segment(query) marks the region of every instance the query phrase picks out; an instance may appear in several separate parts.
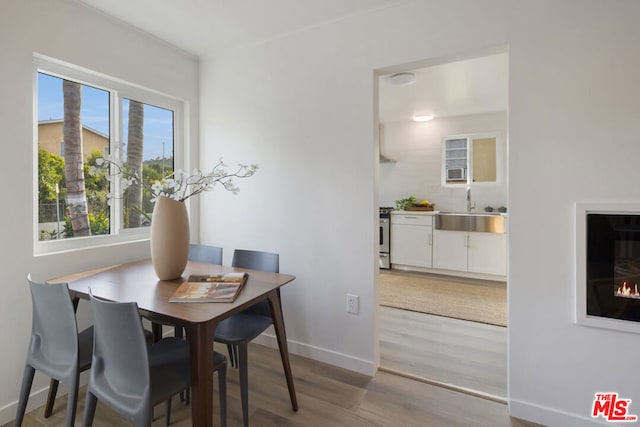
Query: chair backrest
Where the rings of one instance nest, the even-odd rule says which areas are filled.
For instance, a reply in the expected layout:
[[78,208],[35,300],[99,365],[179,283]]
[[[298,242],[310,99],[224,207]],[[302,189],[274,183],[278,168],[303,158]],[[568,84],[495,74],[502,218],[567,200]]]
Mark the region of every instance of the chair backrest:
[[32,334],[27,357],[29,361],[40,360],[48,361],[52,364],[68,365],[77,364],[79,349],[77,323],[73,306],[67,283],[47,284],[35,282],[28,276],[32,300]]
[[279,273],[279,254],[275,253],[259,251],[236,249],[233,256],[232,265],[234,267],[245,268],[276,273]]
[[[270,272],[279,273],[279,254],[275,253],[260,251],[236,249],[233,256],[232,265],[234,267],[244,268]],[[263,300],[245,310],[245,312],[267,316],[271,316],[270,306],[267,300]]]
[[93,363],[91,373],[91,381],[103,384],[108,383],[110,388],[119,395],[134,397],[148,402],[150,398],[149,383],[150,385],[148,351],[138,307],[135,302],[121,303],[105,301],[90,294],[94,323],[94,342]]
[[223,248],[221,247],[206,245],[190,244],[189,249],[189,255],[188,259],[192,261],[213,264],[222,265],[223,253]]

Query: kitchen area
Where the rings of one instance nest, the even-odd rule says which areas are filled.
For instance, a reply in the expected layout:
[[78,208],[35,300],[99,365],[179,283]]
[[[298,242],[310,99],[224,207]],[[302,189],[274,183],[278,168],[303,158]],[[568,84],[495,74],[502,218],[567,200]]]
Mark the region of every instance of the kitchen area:
[[[436,384],[477,392],[499,400],[506,396],[506,313],[508,210],[507,190],[508,122],[508,54],[503,47],[493,51],[473,54],[464,59],[444,60],[419,67],[391,69],[378,77],[379,112],[378,140],[380,153],[379,206],[381,309],[382,328],[380,332],[381,368]],[[485,310],[476,317],[467,313]],[[486,300],[482,293],[486,291],[491,294]],[[468,354],[476,354],[473,360],[468,359]]]
[[[506,241],[508,212],[507,185],[508,122],[507,117],[507,52],[500,53],[383,75],[379,77],[380,211],[380,267],[385,268],[442,270],[441,274],[483,275],[498,276],[506,279],[506,253],[497,253],[495,258],[502,258],[504,262],[485,268],[473,265],[478,254],[471,253],[471,268],[462,265],[462,255],[450,259],[448,250],[455,240],[468,247],[469,240],[481,240],[488,245],[495,246],[483,240]],[[475,232],[502,235],[483,238]]]
[[410,210],[397,210],[387,207],[380,207],[380,268],[423,272],[491,280],[506,280],[507,266],[507,230],[508,214],[500,212],[451,212]]

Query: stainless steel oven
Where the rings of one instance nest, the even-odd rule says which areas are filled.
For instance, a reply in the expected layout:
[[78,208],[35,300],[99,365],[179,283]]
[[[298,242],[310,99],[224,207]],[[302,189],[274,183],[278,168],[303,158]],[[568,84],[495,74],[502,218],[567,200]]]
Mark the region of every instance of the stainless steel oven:
[[389,269],[390,267],[390,213],[394,209],[387,207],[380,207],[379,230],[379,239],[380,243],[379,256],[379,267],[383,269]]

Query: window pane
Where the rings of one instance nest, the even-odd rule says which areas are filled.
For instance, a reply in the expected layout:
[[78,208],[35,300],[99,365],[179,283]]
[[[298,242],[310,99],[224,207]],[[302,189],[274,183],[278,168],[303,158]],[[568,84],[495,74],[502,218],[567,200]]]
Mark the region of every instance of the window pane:
[[38,72],[38,187],[40,240],[56,239],[110,233],[109,210],[107,199],[109,188],[107,179],[88,175],[89,166],[109,148],[110,140],[109,107],[110,92],[70,81]]
[[445,158],[445,184],[456,184],[458,185],[467,183],[468,158],[468,151],[467,138],[449,138],[444,140]]
[[174,144],[174,115],[173,111],[129,99],[123,98],[122,104],[123,142],[122,159],[126,162],[128,169],[137,171],[142,178],[143,185],[134,184],[126,189],[123,200],[122,221],[124,228],[134,228],[149,225],[153,209],[153,205],[150,187],[153,183],[172,174],[174,169],[174,160],[173,156]]

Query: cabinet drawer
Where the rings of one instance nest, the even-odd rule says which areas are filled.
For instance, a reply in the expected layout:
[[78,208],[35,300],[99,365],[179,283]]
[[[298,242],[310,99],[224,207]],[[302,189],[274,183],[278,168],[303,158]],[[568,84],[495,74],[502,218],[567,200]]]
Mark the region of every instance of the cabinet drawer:
[[433,215],[417,215],[409,213],[404,213],[400,214],[391,214],[391,224],[421,225],[426,226],[432,226],[433,222]]

